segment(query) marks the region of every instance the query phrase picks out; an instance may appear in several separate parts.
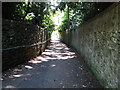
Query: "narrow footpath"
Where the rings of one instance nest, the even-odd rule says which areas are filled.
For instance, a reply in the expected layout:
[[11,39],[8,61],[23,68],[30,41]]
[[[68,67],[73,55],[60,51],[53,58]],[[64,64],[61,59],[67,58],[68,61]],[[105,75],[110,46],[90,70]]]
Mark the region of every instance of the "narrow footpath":
[[98,81],[85,63],[83,59],[73,50],[70,48],[69,48],[64,44],[60,42],[51,42],[50,46],[48,46],[46,50],[41,54],[43,55],[38,56],[35,58],[29,61],[28,62],[13,68],[4,72],[3,73],[3,87],[6,88],[97,88],[101,87],[101,86]]

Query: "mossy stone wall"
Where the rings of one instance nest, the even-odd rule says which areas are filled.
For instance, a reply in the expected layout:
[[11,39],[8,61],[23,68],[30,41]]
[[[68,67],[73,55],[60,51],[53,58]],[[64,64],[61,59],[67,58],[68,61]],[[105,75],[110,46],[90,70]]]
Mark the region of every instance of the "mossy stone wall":
[[120,17],[119,19],[120,13],[120,3],[115,3],[104,11],[97,15],[96,16],[85,23],[79,26],[76,30],[68,31],[63,31],[62,36],[62,41],[76,49],[84,58],[86,62],[94,73],[102,85],[106,88],[118,88],[118,84],[120,86],[119,80],[118,79],[119,73],[118,69],[120,64],[118,53],[119,55],[119,48],[120,42],[119,44],[120,39],[119,35],[120,31],[119,26],[120,28]]

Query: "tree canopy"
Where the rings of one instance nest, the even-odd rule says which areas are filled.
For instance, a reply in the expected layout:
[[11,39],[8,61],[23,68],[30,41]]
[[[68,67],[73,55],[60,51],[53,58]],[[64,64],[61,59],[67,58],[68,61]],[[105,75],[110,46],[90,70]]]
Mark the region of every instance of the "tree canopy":
[[58,6],[57,5],[56,10],[59,9],[60,9],[60,10],[65,12],[65,14],[63,18],[62,24],[59,29],[61,30],[65,30],[69,29],[67,30],[72,30],[76,29],[79,25],[85,22],[89,19],[93,17],[97,14],[99,13],[112,4],[113,3],[108,2],[110,3],[106,2],[107,3],[103,2],[60,2]]
[[77,29],[75,28],[89,19],[93,17],[98,13],[105,9],[107,7],[113,3],[93,2],[61,2],[57,5],[59,6],[54,6],[57,8],[53,9],[50,7],[53,6],[50,2],[3,2],[2,5],[2,15],[4,19],[8,19],[18,21],[25,21],[31,24],[36,24],[50,31],[50,30],[54,30],[55,25],[51,17],[52,16],[56,13],[56,11],[60,10],[64,12],[64,16],[63,19],[62,24],[59,29],[62,30],[68,30],[66,29],[72,30]]
[[52,9],[50,7],[50,2],[3,2],[2,5],[2,13],[3,19],[7,19],[17,21],[24,21],[31,24],[35,24],[40,26],[48,30],[53,30],[54,28],[54,24],[51,19],[50,16],[51,18],[52,13]]

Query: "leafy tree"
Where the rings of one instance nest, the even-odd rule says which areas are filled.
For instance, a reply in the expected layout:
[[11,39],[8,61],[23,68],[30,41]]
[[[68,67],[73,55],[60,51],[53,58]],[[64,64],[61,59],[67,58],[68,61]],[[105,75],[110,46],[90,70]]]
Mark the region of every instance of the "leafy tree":
[[65,16],[63,18],[62,25],[60,27],[61,30],[65,30],[69,29],[67,30],[72,30],[76,29],[79,25],[85,22],[89,19],[93,17],[100,12],[106,8],[113,3],[107,3],[101,2],[103,3],[97,2],[60,2],[58,6],[57,5],[56,10],[59,9],[60,9],[60,10],[65,12]]
[[8,19],[18,21],[25,21],[32,24],[36,24],[42,27],[44,27],[44,28],[49,30],[50,32],[50,28],[52,30],[54,29],[54,25],[50,17],[50,12],[52,12],[51,8],[50,7],[50,3],[48,2],[13,2],[15,3],[11,2],[12,3],[7,2],[3,2],[2,10],[3,12],[3,17],[4,19]]
[[43,24],[42,25],[44,26],[45,30],[47,30],[51,33],[53,33],[51,32],[55,30],[55,27],[54,29],[55,25],[51,17],[53,16],[53,10],[49,8],[49,4],[47,7],[47,9],[44,16]]

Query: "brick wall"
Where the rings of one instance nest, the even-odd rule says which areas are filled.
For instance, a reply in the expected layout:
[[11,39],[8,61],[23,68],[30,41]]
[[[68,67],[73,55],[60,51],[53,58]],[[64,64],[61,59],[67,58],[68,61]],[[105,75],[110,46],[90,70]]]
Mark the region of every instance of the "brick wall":
[[32,58],[36,56],[42,52],[43,52],[46,47],[46,46],[50,40],[47,39],[50,39],[50,34],[48,32],[41,28],[35,25],[28,24],[25,22],[12,21],[8,20],[3,20],[2,23],[2,69],[4,70],[16,65],[17,65],[23,62],[27,61]]

